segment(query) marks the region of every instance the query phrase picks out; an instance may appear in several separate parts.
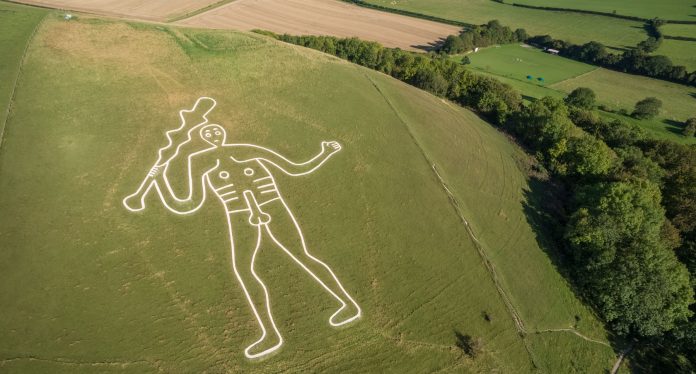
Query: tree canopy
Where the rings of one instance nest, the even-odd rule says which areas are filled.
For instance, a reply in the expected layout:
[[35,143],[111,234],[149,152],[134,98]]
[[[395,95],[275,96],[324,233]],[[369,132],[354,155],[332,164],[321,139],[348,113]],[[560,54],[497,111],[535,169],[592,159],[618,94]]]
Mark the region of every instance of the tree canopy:
[[594,91],[591,88],[580,87],[573,90],[565,99],[565,103],[568,105],[586,109],[590,109],[594,107],[596,98]]
[[654,117],[659,114],[659,112],[662,106],[662,101],[654,97],[648,97],[636,103],[635,108],[632,114],[633,117],[641,119],[649,119]]
[[579,274],[593,302],[608,323],[620,334],[645,337],[658,335],[673,328],[679,322],[686,321],[691,314],[688,307],[694,301],[688,272],[661,238],[661,229],[664,223],[664,211],[660,204],[660,192],[658,186],[645,180],[626,182],[602,182],[585,187],[576,197],[577,208],[571,216],[565,234]]

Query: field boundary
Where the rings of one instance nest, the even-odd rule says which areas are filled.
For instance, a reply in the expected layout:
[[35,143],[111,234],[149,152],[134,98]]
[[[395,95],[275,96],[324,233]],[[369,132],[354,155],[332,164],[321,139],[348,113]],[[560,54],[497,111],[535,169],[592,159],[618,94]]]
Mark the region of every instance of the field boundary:
[[466,23],[466,22],[449,19],[424,14],[410,11],[387,7],[379,5],[368,3],[363,0],[340,0],[340,1],[362,7],[381,11],[401,15],[437,22],[467,28],[475,26],[474,24]]
[[42,24],[49,13],[46,13],[36,25],[27,41],[22,54],[20,58],[19,63],[18,70],[13,83],[11,92],[2,125],[0,128],[0,150],[4,142],[5,131],[10,115],[14,101],[15,101],[16,91],[19,80],[22,75],[23,68],[26,58],[29,47],[33,41],[37,31]]
[[674,40],[687,41],[696,42],[696,38],[692,37],[679,36],[663,35],[663,38],[666,39]]
[[[619,14],[580,9],[553,7],[539,6],[516,3],[507,3],[500,1],[490,0],[498,3],[523,8],[539,10],[563,12],[579,13],[583,14],[603,16],[608,17],[627,20],[646,22],[650,21],[650,19],[636,16],[631,16]],[[671,24],[696,24],[696,21],[680,20],[670,20],[666,19],[665,22]]]
[[199,9],[177,16],[172,17],[165,20],[166,23],[171,23],[183,20],[212,10],[224,6],[237,0],[222,0]]

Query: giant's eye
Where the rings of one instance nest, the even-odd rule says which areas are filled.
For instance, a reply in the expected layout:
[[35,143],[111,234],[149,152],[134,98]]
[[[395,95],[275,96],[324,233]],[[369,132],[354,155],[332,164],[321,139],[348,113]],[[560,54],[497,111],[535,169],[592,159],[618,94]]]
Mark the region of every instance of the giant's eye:
[[207,138],[211,137],[211,133],[207,132],[205,133],[205,137],[209,137]]
[[221,132],[220,131],[216,131],[215,134],[215,135],[219,135],[217,136],[221,135]]

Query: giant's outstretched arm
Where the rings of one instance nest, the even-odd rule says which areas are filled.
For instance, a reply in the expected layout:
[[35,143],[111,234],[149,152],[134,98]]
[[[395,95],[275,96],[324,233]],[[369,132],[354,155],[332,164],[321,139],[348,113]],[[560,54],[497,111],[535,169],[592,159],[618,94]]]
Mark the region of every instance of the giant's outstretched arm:
[[189,214],[195,212],[204,204],[206,197],[206,191],[208,184],[208,173],[218,167],[219,162],[213,167],[206,170],[197,155],[202,152],[198,152],[188,156],[188,194],[183,198],[179,198],[172,188],[166,173],[167,166],[163,170],[156,166],[149,172],[148,185],[142,186],[143,192],[139,194],[135,194],[124,199],[124,204],[129,211],[140,211],[145,209],[145,200],[151,190],[155,190],[163,205],[169,210],[177,214]]
[[311,159],[304,162],[294,162],[281,155],[276,152],[266,148],[254,145],[234,145],[234,147],[244,148],[240,153],[246,156],[240,161],[251,159],[260,159],[276,167],[285,173],[292,176],[299,176],[309,174],[315,171],[321,166],[333,155],[342,149],[341,145],[335,141],[326,141],[321,143],[322,150]]

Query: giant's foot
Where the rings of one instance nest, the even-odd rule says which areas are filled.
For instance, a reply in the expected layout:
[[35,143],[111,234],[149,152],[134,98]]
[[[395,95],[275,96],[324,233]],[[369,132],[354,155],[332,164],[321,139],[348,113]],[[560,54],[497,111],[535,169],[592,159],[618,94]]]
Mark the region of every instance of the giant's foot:
[[339,309],[330,317],[329,322],[332,326],[336,327],[344,325],[354,321],[358,319],[361,315],[361,307],[350,301],[346,303]]
[[247,358],[252,359],[261,358],[279,349],[283,343],[282,337],[274,331],[270,331],[266,334],[260,339],[254,343],[248,346],[244,351]]

